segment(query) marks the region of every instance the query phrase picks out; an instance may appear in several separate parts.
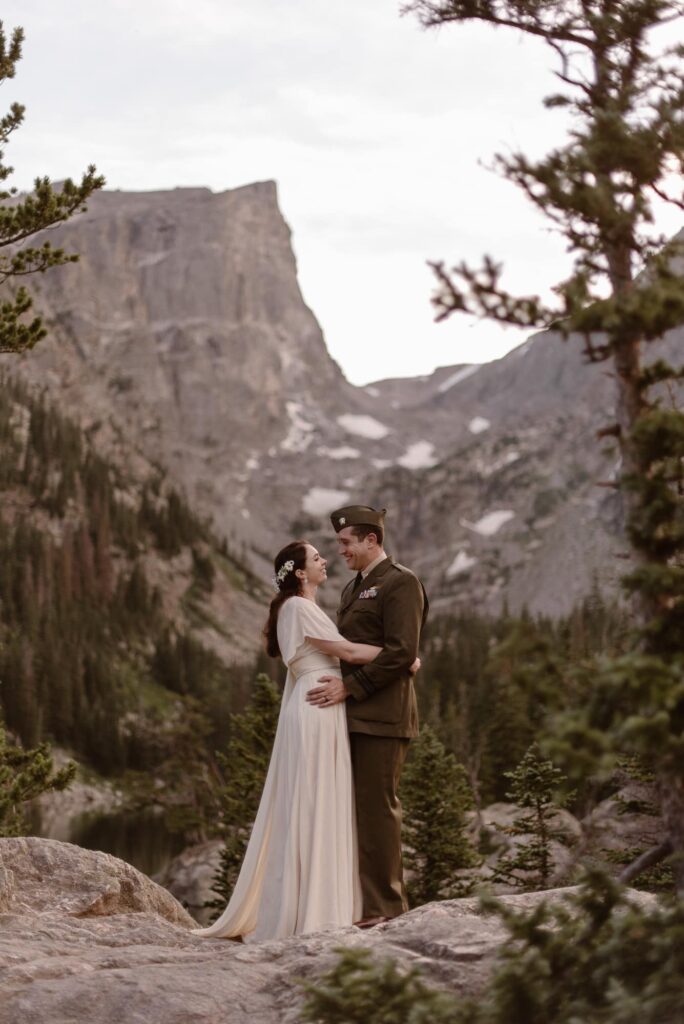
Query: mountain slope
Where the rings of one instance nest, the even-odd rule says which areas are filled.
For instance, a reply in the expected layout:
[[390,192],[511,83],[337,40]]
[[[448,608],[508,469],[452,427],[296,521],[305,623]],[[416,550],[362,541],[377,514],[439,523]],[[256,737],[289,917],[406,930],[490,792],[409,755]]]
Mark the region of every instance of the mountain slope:
[[204,716],[208,733],[217,741],[224,737],[228,714],[243,703],[248,678],[236,665],[254,662],[259,638],[253,624],[263,615],[264,589],[157,472],[140,481],[127,478],[95,450],[79,427],[18,383],[3,379],[0,383],[0,703],[6,722],[28,745],[49,738],[73,750],[106,773],[131,768],[152,768],[167,754],[174,730],[189,713]]
[[[380,381],[360,389],[349,384],[327,352],[321,330],[299,292],[289,230],[278,208],[275,184],[266,182],[216,194],[204,189],[95,195],[88,211],[55,232],[60,243],[83,254],[80,263],[57,270],[37,281],[38,305],[51,321],[51,337],[12,366],[13,373],[49,391],[60,406],[77,414],[93,444],[130,477],[151,463],[160,467],[263,579],[269,574],[273,553],[293,535],[306,534],[331,555],[334,547],[326,513],[336,505],[357,500],[387,505],[391,550],[424,574],[437,603],[495,609],[504,602],[556,614],[564,612],[598,580],[612,590],[622,570],[620,505],[612,489],[596,486],[616,473],[615,454],[603,454],[594,434],[610,417],[614,391],[605,367],[585,365],[578,342],[541,333],[493,364],[441,368],[428,378]],[[334,563],[328,601],[345,580],[341,568]],[[676,333],[666,342],[669,352],[681,351],[684,335]]]

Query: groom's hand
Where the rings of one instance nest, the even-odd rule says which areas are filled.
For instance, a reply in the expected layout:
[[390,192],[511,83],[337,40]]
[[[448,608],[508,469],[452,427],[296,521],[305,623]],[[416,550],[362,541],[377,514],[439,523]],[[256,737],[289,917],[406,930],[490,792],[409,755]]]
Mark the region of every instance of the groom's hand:
[[347,699],[348,692],[342,679],[336,676],[325,675],[319,678],[318,683],[324,684],[309,690],[306,695],[306,701],[321,708],[330,707]]

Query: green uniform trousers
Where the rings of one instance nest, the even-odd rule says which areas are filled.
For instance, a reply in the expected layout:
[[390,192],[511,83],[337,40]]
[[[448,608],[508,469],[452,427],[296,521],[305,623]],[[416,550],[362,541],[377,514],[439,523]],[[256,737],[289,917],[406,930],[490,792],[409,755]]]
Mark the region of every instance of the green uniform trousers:
[[410,740],[405,738],[379,736],[353,732],[350,736],[351,758],[353,771],[358,837],[360,879],[363,897],[363,917],[396,917],[409,909],[404,884],[401,839],[402,809],[397,793],[402,767],[407,753]]

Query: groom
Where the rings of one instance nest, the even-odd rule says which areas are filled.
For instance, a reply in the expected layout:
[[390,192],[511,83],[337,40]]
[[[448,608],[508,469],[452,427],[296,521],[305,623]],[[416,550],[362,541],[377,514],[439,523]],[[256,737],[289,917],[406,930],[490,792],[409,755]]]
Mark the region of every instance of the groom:
[[359,865],[363,898],[363,918],[358,924],[367,928],[407,911],[408,907],[403,879],[401,841],[401,805],[396,791],[410,740],[418,733],[417,707],[411,667],[418,654],[420,635],[428,613],[428,601],[422,584],[410,570],[393,561],[383,550],[385,509],[379,511],[367,506],[348,506],[331,513],[340,553],[350,569],[358,573],[343,591],[338,611],[338,629],[351,642],[372,644],[384,648],[374,661],[360,668],[341,662],[342,677],[322,676],[320,686],[310,690],[306,699],[322,708],[346,699],[358,827]]

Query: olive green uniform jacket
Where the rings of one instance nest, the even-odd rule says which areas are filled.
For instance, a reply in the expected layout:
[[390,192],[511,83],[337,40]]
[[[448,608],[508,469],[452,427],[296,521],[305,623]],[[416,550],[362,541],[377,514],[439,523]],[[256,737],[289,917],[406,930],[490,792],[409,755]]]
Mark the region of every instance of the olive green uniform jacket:
[[338,628],[344,637],[353,642],[381,646],[383,650],[374,661],[361,668],[342,662],[342,671],[344,682],[351,695],[346,701],[349,731],[381,736],[412,738],[418,734],[418,714],[413,679],[409,671],[418,653],[421,632],[426,620],[429,606],[425,591],[420,581],[410,570],[386,557],[358,586],[352,580],[342,593],[337,618]]

